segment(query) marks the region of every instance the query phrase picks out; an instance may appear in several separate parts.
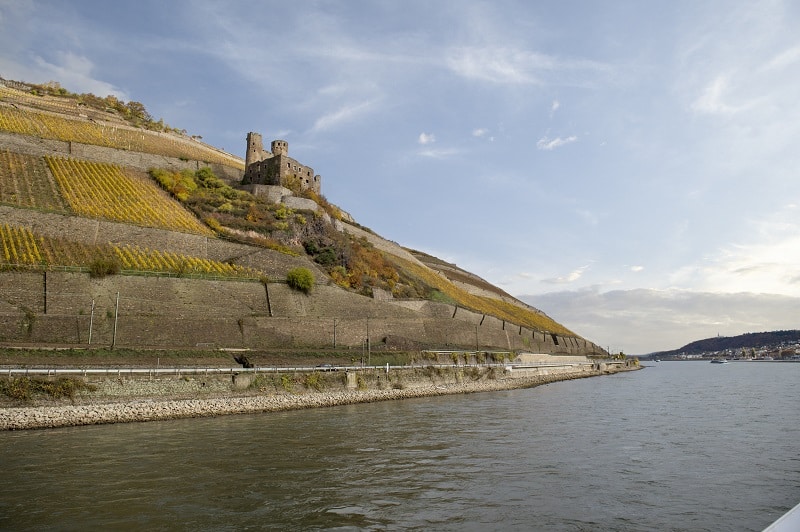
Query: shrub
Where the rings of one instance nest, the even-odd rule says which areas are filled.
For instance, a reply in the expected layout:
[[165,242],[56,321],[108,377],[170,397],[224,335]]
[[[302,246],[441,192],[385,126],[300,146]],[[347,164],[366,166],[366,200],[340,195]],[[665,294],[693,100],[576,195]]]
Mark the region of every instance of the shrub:
[[60,377],[55,380],[25,377],[19,377],[0,380],[0,394],[4,395],[12,399],[26,401],[31,399],[36,395],[41,394],[46,395],[54,399],[68,398],[73,399],[76,393],[82,391],[94,391],[96,387],[88,384],[79,379],[68,377]]
[[298,267],[291,270],[287,273],[287,284],[292,288],[306,293],[310,292],[314,284],[314,277],[311,271],[306,268]]
[[109,275],[114,275],[120,272],[120,266],[119,262],[112,258],[106,257],[101,257],[93,260],[89,265],[90,276],[96,278],[102,278]]
[[309,389],[313,389],[320,392],[323,388],[323,383],[322,378],[320,373],[314,372],[313,373],[307,374],[305,378],[305,386]]

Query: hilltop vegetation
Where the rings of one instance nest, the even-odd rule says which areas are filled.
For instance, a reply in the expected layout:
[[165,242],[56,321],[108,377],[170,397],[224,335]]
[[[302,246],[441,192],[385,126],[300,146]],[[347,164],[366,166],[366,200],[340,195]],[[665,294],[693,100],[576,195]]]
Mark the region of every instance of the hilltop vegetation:
[[[166,127],[161,131],[143,118],[140,113],[130,112],[130,121],[126,119],[111,108],[101,110],[95,107],[90,107],[80,98],[65,98],[49,96],[10,88],[0,83],[0,131],[4,131],[47,139],[69,141],[130,151],[148,153],[189,160],[196,160],[226,165],[243,170],[244,164],[241,159],[201,143],[197,139],[175,134],[176,130]],[[87,101],[94,101],[89,95],[85,95]]]

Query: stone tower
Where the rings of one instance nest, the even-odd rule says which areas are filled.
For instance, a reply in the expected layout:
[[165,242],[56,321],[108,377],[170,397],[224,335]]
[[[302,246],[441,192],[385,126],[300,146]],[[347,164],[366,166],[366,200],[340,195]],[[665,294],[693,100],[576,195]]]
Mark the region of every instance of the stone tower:
[[264,154],[262,138],[261,134],[253,132],[249,132],[247,136],[247,146],[245,166],[246,168],[254,163],[264,159]]
[[273,140],[271,144],[271,149],[273,156],[283,155],[284,156],[288,156],[288,142],[284,140]]

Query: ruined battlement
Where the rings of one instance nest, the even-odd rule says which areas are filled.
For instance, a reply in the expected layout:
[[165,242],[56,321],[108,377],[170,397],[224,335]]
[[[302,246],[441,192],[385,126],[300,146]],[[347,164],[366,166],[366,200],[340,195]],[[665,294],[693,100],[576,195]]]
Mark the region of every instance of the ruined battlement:
[[272,140],[270,152],[263,148],[262,135],[251,131],[247,136],[247,146],[244,175],[242,181],[242,185],[268,185],[292,188],[292,182],[299,184],[301,190],[311,190],[317,193],[321,193],[321,176],[316,174],[313,168],[307,166],[288,156],[288,142],[284,140]]

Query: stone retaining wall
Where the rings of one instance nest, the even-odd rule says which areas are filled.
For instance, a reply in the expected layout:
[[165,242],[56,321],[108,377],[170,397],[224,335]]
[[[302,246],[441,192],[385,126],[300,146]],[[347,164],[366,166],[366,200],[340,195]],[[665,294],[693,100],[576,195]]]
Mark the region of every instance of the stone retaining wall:
[[[77,397],[72,404],[43,403],[33,406],[0,408],[0,430],[12,430],[198,417],[243,413],[257,413],[442,395],[494,391],[530,387],[552,382],[601,375],[605,373],[581,368],[520,377],[510,373],[491,374],[487,372],[470,373],[469,368],[440,372],[419,367],[411,375],[395,378],[381,374],[377,369],[364,379],[360,390],[347,390],[345,374],[339,375],[340,386],[320,391],[305,389],[274,391],[274,387],[249,387],[250,393],[236,394],[234,381],[226,385],[220,379],[196,377],[189,379],[164,381],[131,380],[105,380],[98,388],[100,392]],[[114,398],[115,391],[128,389]],[[188,393],[191,397],[180,397]]]
[[[407,349],[410,344],[441,347],[515,350],[578,355],[601,353],[598,347],[582,339],[571,339],[550,335],[442,303],[428,304],[412,308],[389,301],[380,301],[342,290],[334,286],[318,285],[309,296],[292,290],[286,284],[160,277],[114,276],[93,280],[87,273],[49,272],[0,272],[0,341],[74,345],[88,345],[90,329],[94,346],[114,344],[119,347],[246,347],[256,349],[310,347],[334,347],[334,325],[336,329],[336,347],[361,347],[369,336],[371,345],[377,348]],[[117,293],[119,297],[119,315],[116,306]]]

